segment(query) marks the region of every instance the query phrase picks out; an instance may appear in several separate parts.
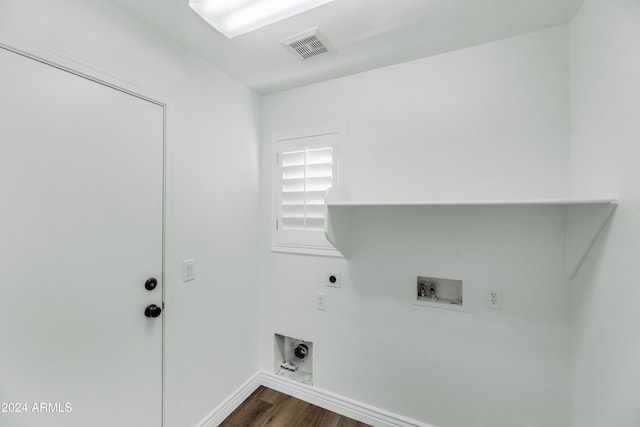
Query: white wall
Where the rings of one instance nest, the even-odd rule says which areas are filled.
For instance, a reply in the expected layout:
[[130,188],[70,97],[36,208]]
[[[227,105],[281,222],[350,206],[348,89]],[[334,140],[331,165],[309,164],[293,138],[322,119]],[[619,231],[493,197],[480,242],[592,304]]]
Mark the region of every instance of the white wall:
[[572,128],[572,191],[578,197],[597,193],[617,195],[621,204],[590,255],[572,286],[573,322],[573,426],[578,427],[635,427],[640,425],[640,341],[637,330],[640,320],[638,301],[640,297],[638,258],[640,251],[640,145],[638,140],[640,133],[640,52],[637,47],[640,36],[640,3],[633,0],[587,0],[571,26]]
[[[336,123],[347,124],[348,189],[354,199],[512,199],[566,197],[569,192],[569,57],[567,28],[561,27],[267,96],[263,103],[263,141],[261,146],[262,234],[261,279],[264,299],[261,317],[262,368],[273,369],[273,333],[314,341],[314,385],[357,400],[442,427],[563,426],[570,425],[569,292],[563,272],[566,214],[562,209],[435,209],[419,211],[359,211],[351,229],[352,257],[348,260],[270,253],[271,135],[275,132]],[[469,314],[411,306],[417,274],[464,280],[471,306]],[[504,311],[491,311],[483,308],[484,287],[496,285],[504,289]],[[323,283],[325,271],[342,271],[343,289],[326,289]],[[321,290],[328,293],[328,311],[314,310],[314,294]]]
[[411,62],[267,96],[264,102],[265,139],[270,140],[270,132],[327,123],[342,122],[347,124],[348,183],[353,197],[360,199],[498,199],[564,196],[569,195],[569,131],[568,44],[564,27]]
[[[167,306],[165,313],[166,353],[166,427],[193,426],[251,375],[258,368],[256,327],[257,291],[256,211],[258,198],[257,120],[258,100],[253,93],[185,50],[181,49],[105,2],[80,0],[37,1],[1,0],[0,5],[0,30],[14,33],[62,52],[110,74],[169,104],[168,117],[167,226],[165,287]],[[197,258],[197,281],[182,285],[179,261],[185,258]]]

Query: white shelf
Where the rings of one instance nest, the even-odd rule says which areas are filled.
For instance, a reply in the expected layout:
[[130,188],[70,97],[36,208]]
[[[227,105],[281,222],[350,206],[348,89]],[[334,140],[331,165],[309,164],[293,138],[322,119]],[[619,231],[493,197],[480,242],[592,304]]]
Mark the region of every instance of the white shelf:
[[408,208],[449,207],[498,207],[555,206],[576,207],[580,209],[592,209],[596,210],[582,226],[585,233],[581,233],[591,238],[579,244],[582,248],[578,253],[578,259],[572,262],[573,266],[571,276],[575,275],[583,260],[598,235],[617,206],[617,198],[601,198],[581,199],[577,198],[563,199],[496,200],[465,200],[443,201],[358,201],[350,200],[347,192],[330,189],[326,196],[326,211],[325,234],[327,238],[344,257],[348,258],[348,232],[350,217],[350,208],[365,208],[404,207]]
[[600,205],[617,204],[617,199],[613,198],[604,198],[602,199],[560,199],[506,200],[481,200],[459,201],[343,201],[326,199],[326,205],[330,207],[391,207],[450,206],[560,206],[583,205]]

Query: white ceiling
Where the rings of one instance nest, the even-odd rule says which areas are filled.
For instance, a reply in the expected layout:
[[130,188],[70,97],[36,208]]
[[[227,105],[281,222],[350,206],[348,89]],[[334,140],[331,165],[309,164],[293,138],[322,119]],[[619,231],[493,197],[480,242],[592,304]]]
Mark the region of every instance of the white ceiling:
[[[338,0],[272,25],[230,40],[209,26],[188,7],[188,0],[109,0],[203,58],[217,68],[261,94],[270,93],[449,51],[459,49],[567,23],[573,18],[584,0]],[[317,25],[321,34],[331,49],[331,53],[308,61],[299,60],[280,44],[280,40]]]

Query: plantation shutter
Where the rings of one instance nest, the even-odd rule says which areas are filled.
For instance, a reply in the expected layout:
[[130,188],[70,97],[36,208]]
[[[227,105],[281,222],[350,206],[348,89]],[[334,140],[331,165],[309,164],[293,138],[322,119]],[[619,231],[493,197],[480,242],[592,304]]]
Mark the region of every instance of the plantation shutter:
[[297,137],[275,138],[276,156],[276,166],[274,180],[273,206],[274,222],[272,246],[273,250],[335,256],[337,252],[327,240],[324,234],[325,220],[325,195],[329,188],[338,188],[339,170],[338,146],[340,139],[340,131],[306,134]]
[[323,147],[321,148],[308,148],[296,151],[283,151],[281,155],[282,193],[281,215],[282,225],[285,229],[323,230],[325,220],[324,197],[327,189],[331,187],[333,182],[333,147]]

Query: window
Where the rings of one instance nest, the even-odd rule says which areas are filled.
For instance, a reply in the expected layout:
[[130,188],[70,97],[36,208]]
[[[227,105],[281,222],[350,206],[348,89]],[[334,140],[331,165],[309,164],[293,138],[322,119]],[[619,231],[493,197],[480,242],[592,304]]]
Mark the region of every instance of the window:
[[327,240],[324,234],[325,220],[325,194],[329,188],[339,188],[339,171],[340,161],[339,152],[341,136],[344,132],[339,128],[334,127],[310,131],[281,134],[274,137],[275,165],[274,173],[272,250],[276,251],[335,256],[341,256]]

